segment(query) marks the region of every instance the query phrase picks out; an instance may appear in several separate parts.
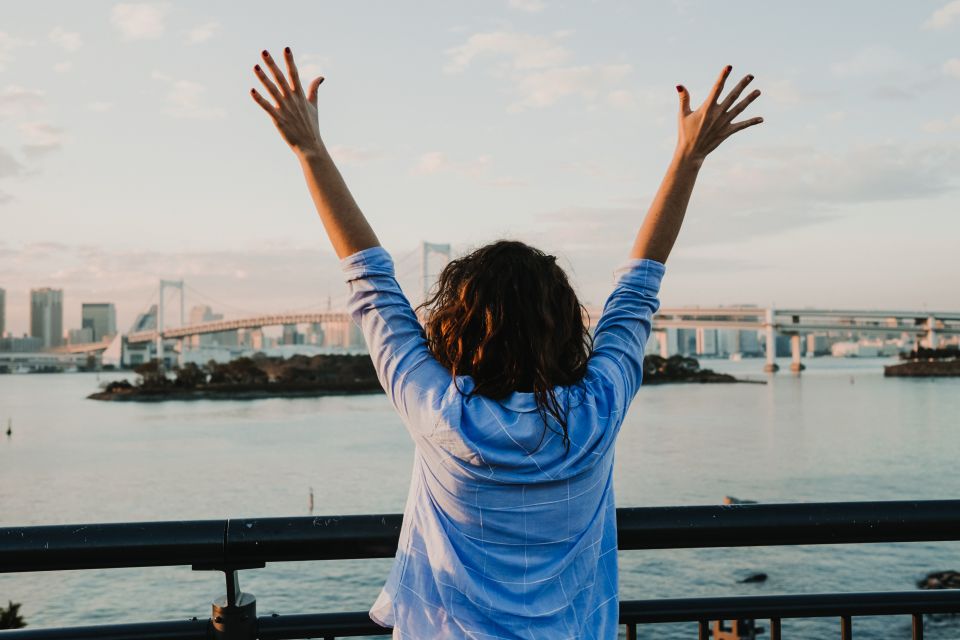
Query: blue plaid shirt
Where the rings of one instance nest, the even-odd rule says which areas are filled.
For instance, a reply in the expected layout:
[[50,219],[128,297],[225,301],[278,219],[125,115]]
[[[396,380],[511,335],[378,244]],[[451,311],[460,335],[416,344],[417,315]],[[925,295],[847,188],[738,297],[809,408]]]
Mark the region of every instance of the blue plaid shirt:
[[617,638],[618,584],[615,508],[612,476],[615,440],[625,414],[641,383],[644,347],[649,336],[664,266],[652,260],[630,260],[617,273],[616,284],[595,330],[595,347],[582,383],[556,389],[560,406],[568,406],[569,452],[552,429],[546,432],[532,393],[517,392],[499,401],[480,396],[466,397],[475,385],[468,375],[455,379],[428,352],[423,329],[395,279],[392,258],[377,246],[346,257],[341,263],[350,289],[349,310],[363,332],[382,385],[416,444],[413,471],[395,563],[369,616],[379,624],[393,628],[393,637],[415,640],[447,638],[580,640]]

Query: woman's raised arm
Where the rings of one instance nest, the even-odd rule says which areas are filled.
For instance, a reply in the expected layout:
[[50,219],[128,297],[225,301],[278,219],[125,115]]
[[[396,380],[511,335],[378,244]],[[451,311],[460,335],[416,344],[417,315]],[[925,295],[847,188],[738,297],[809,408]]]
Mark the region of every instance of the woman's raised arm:
[[762,118],[757,117],[738,122],[732,122],[760,93],[757,89],[737,102],[744,89],[753,79],[752,75],[745,76],[721,102],[720,96],[732,68],[728,65],[722,71],[709,96],[696,111],[691,111],[689,92],[681,85],[677,86],[680,102],[678,143],[667,172],[636,238],[630,257],[650,259],[665,263],[677,238],[698,173],[706,156],[731,135],[741,130],[762,122]]
[[341,259],[364,249],[379,246],[379,241],[354,199],[321,139],[318,122],[317,91],[324,78],[320,76],[311,82],[308,92],[304,92],[291,50],[288,46],[283,50],[289,78],[281,70],[268,52],[264,50],[261,55],[273,78],[269,77],[258,63],[253,70],[273,100],[266,99],[255,89],[251,89],[251,96],[269,115],[284,139],[295,153],[300,161],[311,196],[336,253]]

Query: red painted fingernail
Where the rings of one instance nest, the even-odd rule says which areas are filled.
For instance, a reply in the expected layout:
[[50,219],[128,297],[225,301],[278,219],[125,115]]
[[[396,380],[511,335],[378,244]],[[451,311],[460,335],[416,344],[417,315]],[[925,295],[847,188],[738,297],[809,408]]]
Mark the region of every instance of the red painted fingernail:
[[754,76],[752,74],[747,76],[748,80],[750,80],[754,79]]
[[261,69],[258,63],[257,65],[255,65],[254,69],[259,72]]
[[262,52],[262,56],[264,57],[268,57],[269,55],[268,51],[267,50],[263,50]]
[[682,93],[683,89],[682,85],[678,85],[677,84],[676,89],[679,93]]
[[290,54],[291,52],[291,51],[290,47],[285,47],[284,51],[286,52],[284,53]]
[[319,80],[318,85],[323,83],[325,79],[325,77],[321,77]]

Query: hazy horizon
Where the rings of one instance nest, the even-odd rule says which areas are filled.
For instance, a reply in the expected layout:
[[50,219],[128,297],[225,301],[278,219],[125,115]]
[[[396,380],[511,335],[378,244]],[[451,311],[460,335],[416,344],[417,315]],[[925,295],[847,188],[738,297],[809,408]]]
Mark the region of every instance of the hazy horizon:
[[383,243],[401,262],[402,281],[416,300],[417,242],[450,242],[456,254],[498,237],[517,237],[562,257],[586,303],[599,306],[610,289],[610,274],[625,255],[670,156],[675,133],[676,83],[686,84],[699,104],[722,65],[731,63],[737,76],[752,72],[764,94],[750,111],[766,121],[722,146],[705,166],[662,290],[663,305],[743,303],[861,308],[958,309],[960,179],[960,0],[921,1],[882,7],[870,2],[740,3],[730,12],[717,3],[520,0],[416,3],[416,11],[397,3],[65,2],[19,3],[0,29],[0,287],[7,291],[7,330],[17,335],[29,330],[29,288],[64,288],[64,329],[78,328],[81,302],[114,302],[121,331],[148,305],[160,278],[187,280],[187,304],[207,304],[227,315],[325,306],[344,297],[339,268],[303,185],[297,163],[248,94],[260,49],[292,46],[305,75],[326,75],[320,94],[321,132]]

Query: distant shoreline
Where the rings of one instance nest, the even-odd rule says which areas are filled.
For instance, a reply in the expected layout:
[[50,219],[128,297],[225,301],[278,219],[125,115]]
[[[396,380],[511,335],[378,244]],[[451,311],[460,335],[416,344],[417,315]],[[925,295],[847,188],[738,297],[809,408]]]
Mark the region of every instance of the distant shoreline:
[[383,389],[334,390],[328,389],[181,389],[135,390],[123,393],[114,393],[103,391],[88,395],[87,399],[112,402],[152,402],[175,401],[217,400],[253,400],[275,398],[299,398],[333,396],[345,396],[383,394]]
[[[148,402],[214,400],[254,400],[272,398],[295,398],[384,394],[368,356],[329,356],[310,359],[301,356],[288,359],[241,359],[225,364],[209,364],[206,369],[190,364],[176,371],[176,379],[170,379],[153,364],[136,370],[141,377],[134,385],[125,380],[111,381],[103,390],[87,395],[88,399],[110,402]],[[682,384],[727,384],[732,383],[767,384],[761,380],[742,380],[731,375],[701,368],[696,359],[679,356],[665,358],[649,354],[644,360],[644,385]]]

